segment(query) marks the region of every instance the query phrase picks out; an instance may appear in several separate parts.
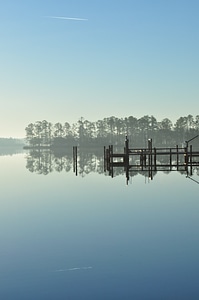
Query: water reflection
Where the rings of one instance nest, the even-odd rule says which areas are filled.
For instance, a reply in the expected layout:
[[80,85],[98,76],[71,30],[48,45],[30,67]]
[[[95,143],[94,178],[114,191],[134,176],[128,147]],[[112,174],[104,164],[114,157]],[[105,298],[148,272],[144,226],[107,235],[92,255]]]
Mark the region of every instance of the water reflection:
[[86,150],[78,151],[77,155],[74,162],[74,157],[73,153],[70,148],[68,151],[60,151],[53,152],[49,150],[45,150],[41,151],[37,150],[31,151],[26,156],[26,167],[30,172],[34,172],[40,174],[46,175],[54,171],[59,172],[63,171],[68,172],[73,169],[77,174],[83,177],[88,174],[92,172],[96,172],[100,174],[104,172],[104,166],[103,157],[99,149],[93,150]]
[[189,166],[184,165],[182,160],[176,167],[175,162],[172,162],[172,166],[168,161],[168,157],[161,157],[159,162],[156,166],[147,164],[144,166],[140,166],[136,160],[131,159],[131,163],[130,167],[124,166],[114,167],[107,169],[106,163],[102,149],[80,149],[82,150],[76,148],[75,150],[69,149],[66,151],[59,151],[53,152],[49,150],[45,150],[41,151],[37,150],[31,151],[26,156],[26,167],[30,172],[34,172],[40,174],[47,175],[52,172],[68,172],[73,171],[78,176],[83,177],[93,172],[99,174],[103,174],[107,176],[115,177],[121,175],[125,175],[127,184],[134,176],[141,175],[148,179],[153,180],[156,175],[160,172],[163,172],[165,174],[169,174],[172,172],[177,172],[198,183],[199,169],[199,165],[196,164]]
[[24,152],[26,151],[23,151],[21,146],[17,147],[0,147],[0,156],[12,156],[16,154],[19,154]]
[[[78,178],[73,171],[73,162],[72,149],[65,153],[34,153],[34,157],[26,153],[26,162],[23,155],[0,157],[1,200],[0,221],[1,246],[0,261],[0,299],[40,299],[44,300],[55,299],[134,299],[138,300],[147,299],[199,299],[198,280],[199,223],[198,214],[199,210],[198,191],[198,185],[183,176],[178,176],[178,172],[169,172],[170,176],[158,171],[155,177],[154,184],[143,185],[143,177],[136,175],[141,174],[148,178],[148,173],[137,170],[132,178],[134,184],[132,189],[125,186],[125,173],[124,168],[115,168],[114,179],[108,177],[108,172],[104,173],[104,162],[101,150],[78,150],[77,156]],[[29,165],[32,172],[28,171],[25,167],[30,160],[35,161]],[[35,175],[36,174],[45,174],[49,176]],[[99,175],[100,171],[107,176]],[[70,166],[70,173],[66,167]],[[85,176],[83,180],[80,176]]]
[[47,150],[41,151],[34,150],[29,153],[26,157],[26,167],[30,172],[34,172],[38,174],[41,174],[46,175],[54,171],[61,172],[64,170],[67,172],[71,170],[72,158],[73,157],[69,154],[55,154],[50,151]]

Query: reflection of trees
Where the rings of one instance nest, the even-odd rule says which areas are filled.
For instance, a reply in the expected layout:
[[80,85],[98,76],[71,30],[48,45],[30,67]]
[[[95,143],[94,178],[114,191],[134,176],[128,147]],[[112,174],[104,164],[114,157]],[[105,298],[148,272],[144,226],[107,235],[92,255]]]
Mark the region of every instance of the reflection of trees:
[[[73,168],[73,161],[72,152],[53,152],[49,150],[44,150],[40,151],[38,150],[34,150],[29,153],[26,158],[26,167],[30,172],[34,172],[38,174],[42,174],[46,175],[54,171],[59,172],[63,171],[68,172]],[[77,159],[78,161],[78,172],[82,177],[92,172],[103,173],[104,171],[103,167],[104,165],[103,157],[98,148],[94,153],[86,150],[82,150],[79,154]]]
[[49,151],[38,151],[34,150],[36,151],[31,151],[28,156],[27,154],[26,160],[27,159],[26,167],[30,172],[34,172],[38,174],[42,174],[46,175],[50,173],[54,170],[53,161],[53,156],[51,152]]
[[55,171],[60,172],[64,171],[69,172],[71,170],[72,166],[72,156],[70,157],[67,155],[59,157],[54,157],[53,162],[53,167]]
[[[45,150],[41,151],[37,150],[32,151],[27,155],[26,160],[26,167],[30,172],[40,174],[46,175],[54,171],[57,172],[68,172],[73,170],[73,162],[72,149],[68,152],[58,151],[58,150],[53,152],[49,150]],[[104,171],[104,165],[103,148],[99,149],[79,149],[77,157],[77,172],[79,176],[84,177],[91,173],[95,173],[109,175],[116,177],[121,175],[126,176],[126,170],[122,167],[114,167],[113,174]],[[172,171],[177,171],[176,167],[171,170],[169,164],[168,157],[161,156],[157,165],[157,169],[153,166],[150,170],[150,167],[142,168],[136,164],[136,157],[131,159],[130,163],[134,166],[128,170],[129,179],[139,175],[147,178],[151,178],[155,177],[158,172],[163,172],[164,174],[168,174]],[[185,175],[186,171],[185,167],[182,162],[181,166],[179,166],[178,171],[181,174]],[[199,176],[199,166],[193,166],[192,169],[193,174]]]
[[52,156],[50,152],[46,151],[31,151],[27,157],[27,159],[26,168],[31,172],[35,172],[38,174],[42,174],[46,175],[51,172],[53,171],[52,164]]
[[88,174],[92,172],[100,173],[100,174],[104,172],[104,159],[102,155],[103,154],[98,151],[100,150],[93,150],[94,152],[87,150],[89,151],[83,150],[85,151],[80,151],[78,158],[78,173],[83,177]]

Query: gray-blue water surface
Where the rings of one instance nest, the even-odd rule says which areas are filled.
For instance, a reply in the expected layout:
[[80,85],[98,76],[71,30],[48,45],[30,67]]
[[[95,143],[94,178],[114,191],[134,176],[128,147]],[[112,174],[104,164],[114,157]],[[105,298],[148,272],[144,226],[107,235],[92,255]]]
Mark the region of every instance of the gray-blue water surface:
[[75,176],[73,172],[53,172],[45,176],[29,172],[26,168],[25,153],[16,155],[0,157],[1,206],[0,213],[0,299],[49,299],[154,299],[199,299],[199,194],[199,185],[177,172],[168,174],[158,173],[153,181],[148,181],[142,175],[135,176],[130,184],[126,186],[124,176],[118,176],[113,179],[103,174],[91,173],[83,177]]

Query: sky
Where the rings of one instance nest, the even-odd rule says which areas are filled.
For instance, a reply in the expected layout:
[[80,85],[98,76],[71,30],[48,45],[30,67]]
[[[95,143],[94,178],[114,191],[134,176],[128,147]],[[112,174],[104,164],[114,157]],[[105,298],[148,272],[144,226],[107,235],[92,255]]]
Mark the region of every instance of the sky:
[[103,118],[113,116],[121,118],[132,115],[137,118],[147,115],[154,115],[159,122],[166,117],[175,122],[181,116],[191,115],[195,116],[199,114],[199,18],[199,0],[72,0],[7,0],[0,3],[0,137],[25,137],[25,126],[40,120],[46,120],[53,123],[60,122],[75,123],[82,117],[90,121],[96,121]]

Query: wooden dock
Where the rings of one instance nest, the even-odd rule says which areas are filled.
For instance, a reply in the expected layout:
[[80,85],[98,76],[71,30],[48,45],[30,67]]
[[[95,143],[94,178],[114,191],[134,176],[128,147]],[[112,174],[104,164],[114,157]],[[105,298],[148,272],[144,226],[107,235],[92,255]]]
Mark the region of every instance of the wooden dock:
[[[148,148],[130,148],[127,136],[125,140],[124,152],[120,153],[114,152],[112,144],[108,148],[104,147],[104,170],[109,172],[109,175],[113,177],[114,169],[116,167],[123,167],[126,173],[127,180],[129,177],[129,171],[137,171],[137,170],[149,172],[149,177],[153,180],[153,172],[160,171],[183,171],[187,173],[187,175],[192,175],[192,170],[194,166],[199,166],[199,150],[195,151],[191,144],[189,147],[189,141],[186,141],[186,147],[179,147],[177,144],[176,147],[170,148],[153,147],[152,142],[152,138],[148,140]],[[198,135],[190,140],[190,141],[197,137]]]

